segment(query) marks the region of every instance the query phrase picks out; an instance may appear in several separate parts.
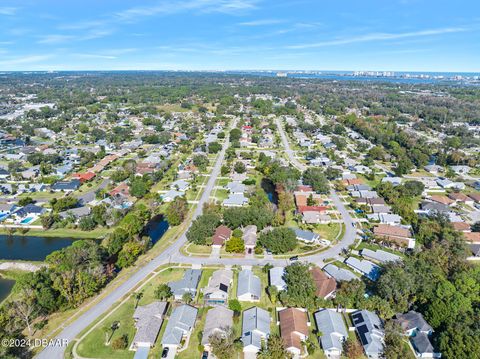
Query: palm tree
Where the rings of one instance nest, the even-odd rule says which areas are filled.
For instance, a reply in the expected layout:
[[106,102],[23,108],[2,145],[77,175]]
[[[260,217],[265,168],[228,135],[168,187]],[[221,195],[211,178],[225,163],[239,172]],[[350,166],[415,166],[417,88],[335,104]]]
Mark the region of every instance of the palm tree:
[[134,298],[136,302],[135,303],[135,310],[138,306],[138,304],[139,302],[143,296],[143,291],[138,292],[134,293]]

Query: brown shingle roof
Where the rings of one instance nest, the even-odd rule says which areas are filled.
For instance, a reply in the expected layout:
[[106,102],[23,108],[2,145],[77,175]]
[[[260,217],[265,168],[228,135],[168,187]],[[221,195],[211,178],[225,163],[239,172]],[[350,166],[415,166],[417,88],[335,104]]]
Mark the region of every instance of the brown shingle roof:
[[457,201],[464,202],[471,200],[468,196],[462,193],[458,193],[452,192],[454,193],[450,193],[448,197],[453,200]]
[[327,276],[319,267],[315,267],[310,270],[313,277],[315,284],[317,288],[316,295],[319,297],[324,298],[328,296],[336,290],[336,282],[334,278]]
[[385,224],[380,224],[374,228],[374,234],[380,236],[392,236],[409,238],[411,235],[410,230],[407,229],[402,227],[389,225]]
[[469,232],[464,232],[463,234],[467,241],[471,243],[480,243],[480,232],[475,232],[467,233]]
[[230,238],[232,232],[231,229],[223,225],[222,225],[218,227],[217,228],[212,238],[212,244],[214,245],[218,245],[222,246],[226,240]]
[[454,200],[451,199],[446,196],[440,195],[433,195],[429,197],[432,201],[446,205],[450,205],[454,203]]
[[471,228],[469,224],[465,222],[452,222],[452,224],[455,230],[460,231],[469,231]]
[[476,202],[480,202],[480,193],[471,193],[473,194],[469,194],[470,199],[471,198]]
[[280,324],[281,336],[284,340],[287,348],[294,347],[302,350],[302,339],[300,333],[306,336],[308,335],[308,331],[307,316],[306,312],[296,308],[288,308],[279,312],[279,318]]

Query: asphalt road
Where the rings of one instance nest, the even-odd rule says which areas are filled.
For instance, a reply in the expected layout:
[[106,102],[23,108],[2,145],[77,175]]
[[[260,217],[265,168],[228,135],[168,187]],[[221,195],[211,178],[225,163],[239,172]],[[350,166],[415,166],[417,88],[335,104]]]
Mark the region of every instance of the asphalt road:
[[[145,279],[151,272],[161,265],[171,262],[202,265],[211,264],[238,265],[262,265],[269,263],[280,266],[287,266],[289,261],[285,259],[240,258],[236,259],[226,258],[211,258],[189,257],[180,253],[180,248],[187,242],[186,229],[181,235],[178,240],[158,256],[142,267],[124,282],[73,322],[63,328],[62,332],[55,337],[55,339],[66,339],[72,342],[76,336],[95,320],[108,310],[112,305],[129,292],[141,281]],[[337,258],[343,249],[354,243],[356,233],[353,220],[337,194],[332,190],[330,195],[333,202],[341,215],[347,229],[342,239],[337,243],[323,252],[309,256],[300,257],[300,261],[309,262],[321,266],[326,258]],[[202,214],[204,204],[208,202],[221,168],[229,143],[226,139],[215,163],[208,181],[193,215],[192,220]],[[290,147],[287,138],[278,119],[277,124],[287,155],[292,163],[303,172],[307,167],[296,159],[294,151]],[[61,346],[48,346],[36,357],[42,359],[62,359],[66,348]]]

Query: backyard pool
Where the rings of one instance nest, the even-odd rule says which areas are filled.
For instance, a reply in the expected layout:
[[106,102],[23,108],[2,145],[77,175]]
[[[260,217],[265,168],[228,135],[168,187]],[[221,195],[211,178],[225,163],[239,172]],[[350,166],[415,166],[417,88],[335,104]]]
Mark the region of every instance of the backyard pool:
[[34,220],[34,217],[27,217],[23,219],[20,223],[21,224],[28,224]]

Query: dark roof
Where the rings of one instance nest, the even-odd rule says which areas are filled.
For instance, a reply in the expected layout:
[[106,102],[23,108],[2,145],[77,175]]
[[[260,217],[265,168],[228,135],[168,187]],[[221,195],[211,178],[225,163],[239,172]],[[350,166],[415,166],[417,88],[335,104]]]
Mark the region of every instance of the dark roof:
[[396,320],[400,325],[404,331],[408,331],[413,329],[417,329],[423,332],[429,332],[433,330],[431,326],[426,322],[421,313],[414,311],[410,311],[403,314],[396,314]]
[[55,183],[52,187],[53,190],[75,190],[80,186],[80,182],[78,179],[74,179],[70,181],[59,181]]
[[427,335],[424,333],[418,332],[415,336],[411,338],[412,344],[413,345],[415,349],[419,354],[432,353],[434,352],[434,350]]

